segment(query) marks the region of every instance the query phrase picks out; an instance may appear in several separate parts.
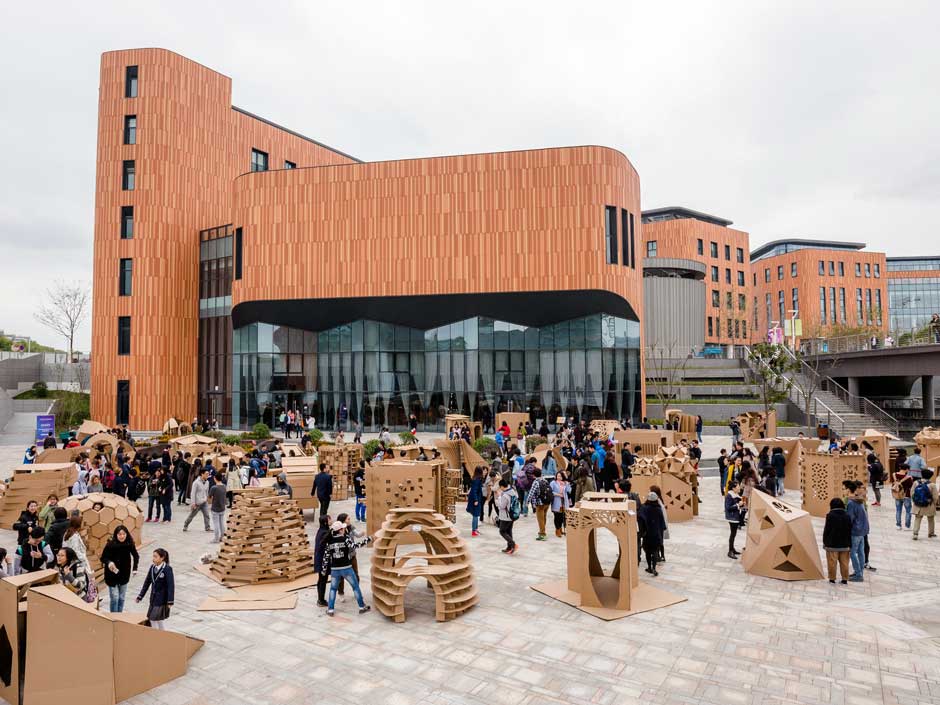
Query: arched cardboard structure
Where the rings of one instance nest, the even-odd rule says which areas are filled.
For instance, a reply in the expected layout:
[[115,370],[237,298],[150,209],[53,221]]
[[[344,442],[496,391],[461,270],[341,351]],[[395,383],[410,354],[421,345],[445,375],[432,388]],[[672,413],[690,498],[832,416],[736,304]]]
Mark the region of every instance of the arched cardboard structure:
[[[74,510],[81,512],[82,524],[82,537],[86,547],[86,554],[97,581],[101,582],[104,578],[104,569],[100,562],[101,553],[117,528],[122,525],[126,527],[138,548],[142,545],[142,529],[144,521],[144,515],[135,503],[117,495],[109,493],[93,493],[83,496],[71,496],[60,500],[60,504],[70,513]],[[104,505],[99,509],[93,508],[97,504]],[[146,566],[148,561],[144,558],[141,563]]]

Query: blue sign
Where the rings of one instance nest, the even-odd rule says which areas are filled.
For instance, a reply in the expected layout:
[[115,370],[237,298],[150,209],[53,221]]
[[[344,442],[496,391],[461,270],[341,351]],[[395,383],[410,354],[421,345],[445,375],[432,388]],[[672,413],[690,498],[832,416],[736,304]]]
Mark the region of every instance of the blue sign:
[[35,441],[37,444],[42,442],[50,432],[54,437],[55,431],[55,415],[36,415],[36,430]]

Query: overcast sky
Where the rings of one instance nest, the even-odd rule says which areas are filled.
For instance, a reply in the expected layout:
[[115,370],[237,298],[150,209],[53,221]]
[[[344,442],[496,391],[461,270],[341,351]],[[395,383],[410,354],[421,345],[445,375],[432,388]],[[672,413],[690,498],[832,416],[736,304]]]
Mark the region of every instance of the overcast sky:
[[[937,254],[940,217],[940,48],[940,4],[933,2],[567,2],[226,2],[190,2],[1,3],[0,144],[6,162],[0,174],[0,329],[63,345],[32,318],[46,284],[58,278],[91,282],[97,92],[100,53],[107,50],[155,46],[171,49],[232,77],[234,104],[365,160],[597,143],[622,150],[640,172],[643,208],[682,205],[725,217],[751,234],[751,247],[783,236],[811,236],[860,241],[894,255]],[[91,344],[90,322],[78,340],[83,350]]]

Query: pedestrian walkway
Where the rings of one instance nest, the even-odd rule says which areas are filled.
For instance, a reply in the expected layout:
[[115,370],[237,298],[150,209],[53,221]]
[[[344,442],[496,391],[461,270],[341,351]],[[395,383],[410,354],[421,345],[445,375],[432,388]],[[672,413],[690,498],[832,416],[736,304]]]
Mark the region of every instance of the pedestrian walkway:
[[21,463],[26,449],[34,442],[36,419],[36,413],[17,412],[13,414],[9,422],[0,432],[0,481],[6,481],[11,473],[11,466]]

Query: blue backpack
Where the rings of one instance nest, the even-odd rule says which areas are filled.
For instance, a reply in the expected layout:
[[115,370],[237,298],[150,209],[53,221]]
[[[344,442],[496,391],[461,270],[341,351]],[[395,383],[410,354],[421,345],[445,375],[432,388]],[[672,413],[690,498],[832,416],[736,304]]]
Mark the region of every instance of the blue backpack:
[[933,497],[929,485],[926,481],[920,480],[916,486],[912,494],[912,500],[914,505],[920,507],[929,507],[933,502]]
[[509,516],[512,521],[517,521],[521,515],[521,506],[517,493],[512,493],[508,510]]

